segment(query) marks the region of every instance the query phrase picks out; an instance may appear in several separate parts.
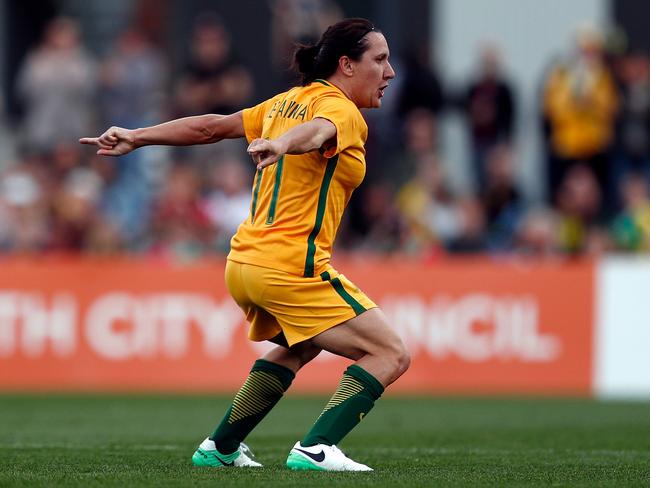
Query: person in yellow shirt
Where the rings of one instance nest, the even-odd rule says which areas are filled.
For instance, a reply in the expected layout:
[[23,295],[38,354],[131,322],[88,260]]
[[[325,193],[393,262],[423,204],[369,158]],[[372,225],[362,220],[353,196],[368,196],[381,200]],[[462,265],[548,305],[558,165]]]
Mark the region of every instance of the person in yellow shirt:
[[253,183],[250,214],[233,236],[225,274],[227,287],[250,323],[249,338],[255,341],[269,340],[278,345],[258,360],[214,433],[203,441],[192,457],[196,466],[259,466],[242,441],[275,405],[290,385],[297,371],[324,350],[356,361],[344,371],[341,383],[310,431],[290,450],[286,465],[292,469],[343,471],[367,471],[372,469],[347,457],[335,445],[357,425],[388,386],[405,372],[411,360],[405,346],[374,302],[330,265],[332,246],[344,210],[353,191],[364,179],[367,127],[359,108],[380,108],[384,91],[395,74],[389,62],[389,50],[385,37],[366,19],[347,19],[329,27],[315,45],[297,47],[295,62],[302,84],[244,111],[228,115],[205,115],[178,119],[152,127],[130,130],[113,126],[97,138],[83,138],[79,142],[99,146],[98,154],[119,156],[142,146],[154,144],[179,145],[214,143],[223,139],[245,137],[249,143],[248,151],[258,168]]
[[547,190],[550,202],[557,204],[558,193],[563,181],[575,165],[585,164],[597,179],[601,193],[605,194],[609,186],[609,150],[613,141],[616,118],[619,104],[616,85],[612,74],[604,59],[604,47],[601,34],[592,27],[584,26],[578,31],[576,41],[576,55],[568,59],[558,62],[551,70],[543,88],[543,111],[549,125],[549,152],[547,174]]

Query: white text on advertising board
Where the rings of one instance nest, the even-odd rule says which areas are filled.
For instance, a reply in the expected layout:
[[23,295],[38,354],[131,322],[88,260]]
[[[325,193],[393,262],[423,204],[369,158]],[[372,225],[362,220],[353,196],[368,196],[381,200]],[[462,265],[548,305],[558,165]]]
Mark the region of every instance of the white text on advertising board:
[[540,331],[539,306],[534,296],[496,296],[478,293],[465,295],[454,299],[444,296],[435,296],[429,303],[416,296],[387,297],[380,304],[391,323],[413,352],[423,350],[436,359],[444,360],[450,357],[456,357],[469,362],[481,362],[489,360],[517,360],[525,362],[549,362],[557,359],[562,351],[560,338]]

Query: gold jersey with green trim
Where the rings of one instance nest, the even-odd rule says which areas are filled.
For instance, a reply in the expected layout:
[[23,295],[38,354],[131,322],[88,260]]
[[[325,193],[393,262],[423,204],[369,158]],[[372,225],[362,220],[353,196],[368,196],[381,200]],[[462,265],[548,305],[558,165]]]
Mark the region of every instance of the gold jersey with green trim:
[[325,118],[336,126],[336,141],[326,148],[299,155],[285,155],[276,163],[256,172],[253,185],[250,215],[240,226],[231,241],[231,249],[228,259],[238,262],[268,267],[307,277],[317,276],[329,264],[334,240],[344,211],[354,190],[362,181],[365,175],[365,143],[367,136],[367,126],[358,108],[340,89],[325,80],[317,80],[306,86],[293,88],[243,112],[243,120],[246,137],[249,142],[257,138],[277,138],[293,127],[316,118]]

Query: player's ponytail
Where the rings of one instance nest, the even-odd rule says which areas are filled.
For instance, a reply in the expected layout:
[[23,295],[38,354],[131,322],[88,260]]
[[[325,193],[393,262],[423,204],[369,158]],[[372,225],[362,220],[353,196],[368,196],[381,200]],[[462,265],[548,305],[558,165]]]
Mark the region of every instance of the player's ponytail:
[[[320,46],[317,44],[312,46],[306,45],[297,45],[294,56],[294,65],[295,65],[302,78],[300,83],[304,85],[316,78],[313,74],[315,69],[316,58],[318,54]],[[308,79],[310,81],[303,82]]]
[[318,43],[314,45],[298,45],[294,54],[294,67],[301,77],[300,83],[304,86],[317,79],[324,79],[332,75],[336,70],[341,57],[346,56],[355,61],[359,60],[368,47],[367,34],[375,29],[372,23],[365,19],[354,18],[341,21],[329,27],[322,36]]

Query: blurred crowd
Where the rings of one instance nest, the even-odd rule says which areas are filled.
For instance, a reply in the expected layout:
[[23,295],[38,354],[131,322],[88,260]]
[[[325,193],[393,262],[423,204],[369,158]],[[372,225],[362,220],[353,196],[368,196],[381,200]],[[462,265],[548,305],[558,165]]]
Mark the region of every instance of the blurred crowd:
[[[357,190],[339,232],[338,247],[351,252],[400,253],[429,257],[455,253],[519,254],[553,256],[650,251],[650,58],[643,52],[611,49],[600,31],[584,27],[577,33],[574,48],[554,61],[540,82],[539,129],[543,137],[544,201],[533,201],[520,189],[516,154],[517,88],[507,79],[498,47],[486,44],[478,55],[476,74],[465,86],[447,89],[425,49],[393,54],[398,75],[384,109],[366,114],[369,126],[367,181]],[[14,134],[17,144],[12,160],[0,161],[0,253],[21,254],[56,252],[108,255],[128,253],[184,261],[228,251],[230,237],[249,211],[253,167],[242,140],[188,148],[147,147],[119,159],[103,158],[77,143],[78,137],[96,135],[109,126],[139,127],[182,116],[206,113],[229,113],[254,104],[255,80],[238,58],[228,31],[218,17],[207,13],[197,18],[188,42],[190,55],[182,69],[173,70],[164,50],[136,28],[121,33],[103,59],[91,54],[83,44],[79,25],[71,18],[56,18],[48,25],[40,43],[26,55],[16,79],[16,93],[22,110]],[[470,155],[472,190],[453,191],[442,159],[438,138],[439,121],[450,110],[463,115]],[[286,14],[273,20],[273,50],[288,50],[293,42],[310,40],[341,14],[337,11],[313,12],[314,22],[289,22]],[[295,25],[311,26],[311,31],[292,31]]]

